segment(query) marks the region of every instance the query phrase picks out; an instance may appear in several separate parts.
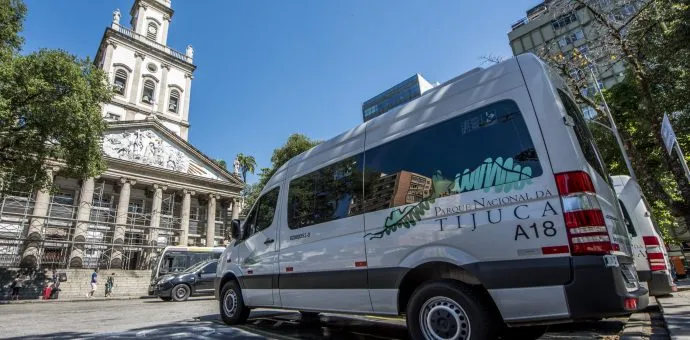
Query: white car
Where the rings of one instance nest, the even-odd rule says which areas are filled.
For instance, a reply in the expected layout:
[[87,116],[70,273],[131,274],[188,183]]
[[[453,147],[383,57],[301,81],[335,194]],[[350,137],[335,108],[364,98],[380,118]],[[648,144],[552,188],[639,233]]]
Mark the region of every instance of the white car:
[[663,296],[675,291],[675,285],[669,269],[669,260],[664,242],[658,231],[652,216],[651,210],[638,184],[628,176],[611,176],[612,180],[622,208],[625,219],[635,229],[630,232],[634,243],[639,243],[643,245],[643,249],[636,255],[636,264],[640,281],[648,281],[650,296]]
[[216,292],[223,321],[230,325],[245,322],[251,308],[268,307],[303,311],[405,316],[412,339],[442,339],[537,338],[546,330],[544,325],[630,313],[648,305],[646,290],[640,286],[633,263],[630,241],[616,197],[583,116],[563,82],[536,57],[527,53],[480,71],[469,72],[427,91],[423,96],[366,122],[291,159],[274,173],[242,225],[233,220],[233,240],[220,258],[216,281]]

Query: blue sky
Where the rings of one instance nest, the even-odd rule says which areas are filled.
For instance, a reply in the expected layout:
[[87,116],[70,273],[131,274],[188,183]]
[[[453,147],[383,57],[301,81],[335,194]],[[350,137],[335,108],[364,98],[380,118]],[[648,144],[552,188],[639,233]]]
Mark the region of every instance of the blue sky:
[[[510,25],[525,15],[527,9],[537,4],[539,0],[455,0],[413,1],[404,0],[274,1],[172,0],[174,13],[168,37],[168,45],[182,52],[188,43],[195,47],[194,61],[197,66],[191,94],[189,141],[212,158],[223,158],[230,164],[238,152],[256,156],[259,168],[268,167],[273,149],[283,144],[291,133],[302,133],[314,139],[328,139],[362,122],[361,102],[416,73],[420,73],[431,82],[443,82],[481,64],[481,57],[489,54],[511,56],[507,35]],[[110,24],[113,10],[118,7],[122,13],[121,23],[129,23],[129,12],[134,0],[25,0],[29,10],[24,29],[24,52],[30,52],[42,48],[61,48],[81,57],[94,57],[106,26]],[[250,176],[249,182],[255,181],[256,176]]]

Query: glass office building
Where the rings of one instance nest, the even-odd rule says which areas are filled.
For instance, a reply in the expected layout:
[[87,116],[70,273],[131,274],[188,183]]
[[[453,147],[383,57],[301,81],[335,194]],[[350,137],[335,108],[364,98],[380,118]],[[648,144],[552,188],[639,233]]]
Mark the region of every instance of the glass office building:
[[398,106],[411,101],[419,97],[434,86],[430,83],[419,74],[415,75],[407,79],[376,96],[364,102],[362,106],[363,120],[366,121],[382,114]]

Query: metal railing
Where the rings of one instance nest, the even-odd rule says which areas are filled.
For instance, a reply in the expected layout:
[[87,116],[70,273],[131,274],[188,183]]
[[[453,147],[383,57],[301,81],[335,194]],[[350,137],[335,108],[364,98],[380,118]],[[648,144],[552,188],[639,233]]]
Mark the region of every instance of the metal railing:
[[122,26],[118,25],[116,31],[132,39],[142,42],[162,51],[168,54],[177,59],[190,63],[192,63],[192,59],[183,53],[175,50],[165,45],[159,43],[143,35],[137,33],[132,30]]

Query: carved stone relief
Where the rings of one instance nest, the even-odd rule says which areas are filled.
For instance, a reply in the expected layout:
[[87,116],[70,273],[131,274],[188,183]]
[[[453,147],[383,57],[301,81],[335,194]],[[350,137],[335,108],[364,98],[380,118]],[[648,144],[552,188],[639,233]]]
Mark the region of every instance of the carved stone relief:
[[189,156],[161,137],[153,131],[148,129],[136,129],[138,130],[121,131],[106,133],[103,140],[103,150],[107,156],[119,159],[126,160],[179,172],[215,179],[219,179],[217,176],[194,162]]

